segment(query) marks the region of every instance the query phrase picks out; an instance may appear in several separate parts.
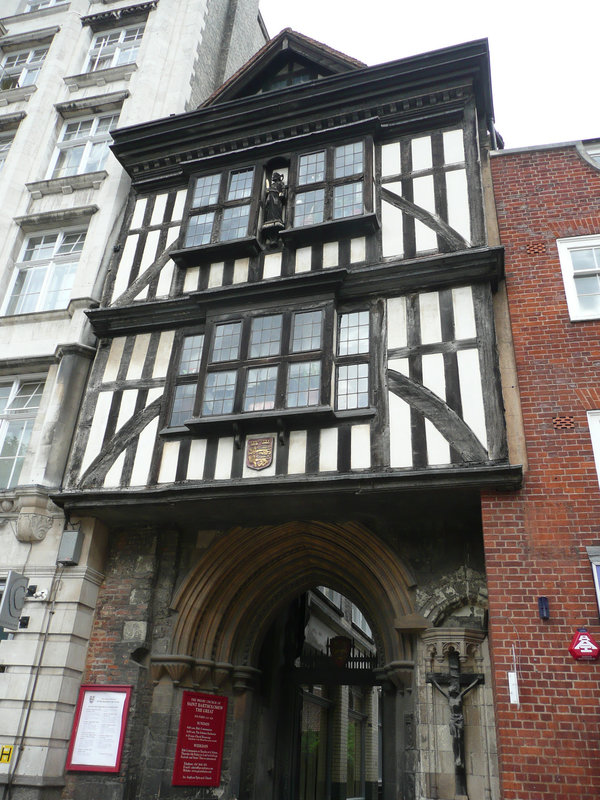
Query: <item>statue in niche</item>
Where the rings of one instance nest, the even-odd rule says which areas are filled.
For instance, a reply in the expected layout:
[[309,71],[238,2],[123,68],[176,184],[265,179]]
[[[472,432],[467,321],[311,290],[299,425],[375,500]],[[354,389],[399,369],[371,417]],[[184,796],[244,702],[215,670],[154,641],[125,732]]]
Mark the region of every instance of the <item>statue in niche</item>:
[[[449,727],[452,740],[455,774],[456,797],[467,797],[465,758],[463,697],[476,686],[484,682],[484,676],[480,674],[461,673],[459,656],[456,651],[450,651],[449,656],[449,673],[428,673],[427,682],[432,684],[448,701],[450,713]],[[442,687],[447,686],[447,693]]]
[[270,179],[267,183],[267,189],[264,207],[264,221],[262,227],[263,233],[268,242],[274,243],[278,237],[279,231],[285,227],[284,216],[284,209],[287,198],[287,188],[284,182],[284,177],[281,173],[274,171]]

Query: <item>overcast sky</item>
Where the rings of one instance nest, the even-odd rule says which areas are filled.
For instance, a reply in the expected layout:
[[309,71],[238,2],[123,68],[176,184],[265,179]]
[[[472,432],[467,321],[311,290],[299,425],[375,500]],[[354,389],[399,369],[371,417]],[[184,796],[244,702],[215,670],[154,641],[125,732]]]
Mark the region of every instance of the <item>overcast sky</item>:
[[598,28],[600,5],[598,1],[528,0],[382,0],[260,0],[260,6],[269,34],[273,36],[287,26],[371,65],[397,59],[464,42],[487,37],[490,47],[496,126],[503,137],[507,148],[600,137],[600,100],[598,56],[599,43]]

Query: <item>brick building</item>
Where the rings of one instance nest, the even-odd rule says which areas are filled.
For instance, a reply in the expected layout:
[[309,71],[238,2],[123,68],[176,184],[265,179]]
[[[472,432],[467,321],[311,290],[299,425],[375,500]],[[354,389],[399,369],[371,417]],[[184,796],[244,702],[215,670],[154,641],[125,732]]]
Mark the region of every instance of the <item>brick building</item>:
[[[506,280],[526,447],[524,487],[516,494],[483,493],[482,508],[490,607],[489,614],[495,681],[501,781],[505,800],[560,800],[596,795],[600,775],[599,670],[597,662],[574,661],[567,649],[577,628],[584,626],[598,639],[598,606],[590,562],[598,560],[600,537],[600,250],[600,170],[597,143],[577,143],[494,153],[491,162],[500,238],[505,248]],[[516,668],[520,703],[510,702],[507,673]],[[538,597],[549,598],[549,619],[539,618]]]

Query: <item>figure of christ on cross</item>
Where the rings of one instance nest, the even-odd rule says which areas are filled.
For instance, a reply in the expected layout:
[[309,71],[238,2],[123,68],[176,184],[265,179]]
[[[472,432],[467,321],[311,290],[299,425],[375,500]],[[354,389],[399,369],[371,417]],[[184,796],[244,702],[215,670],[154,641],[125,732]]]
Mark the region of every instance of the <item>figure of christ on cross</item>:
[[[460,798],[467,796],[464,737],[463,697],[476,686],[485,682],[482,674],[467,673],[461,674],[459,656],[456,650],[451,650],[448,656],[449,664],[449,673],[427,673],[427,682],[435,686],[442,695],[447,698],[450,711],[450,719],[449,726],[452,739],[455,773],[455,797]],[[447,686],[447,693],[442,687]]]

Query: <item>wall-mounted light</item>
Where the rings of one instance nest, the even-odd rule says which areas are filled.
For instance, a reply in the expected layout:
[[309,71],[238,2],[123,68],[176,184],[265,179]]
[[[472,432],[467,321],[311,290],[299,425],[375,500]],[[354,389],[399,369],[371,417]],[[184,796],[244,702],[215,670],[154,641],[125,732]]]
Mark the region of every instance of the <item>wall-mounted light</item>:
[[549,601],[547,597],[543,596],[538,597],[538,610],[540,619],[544,620],[548,620],[550,617],[549,605]]

